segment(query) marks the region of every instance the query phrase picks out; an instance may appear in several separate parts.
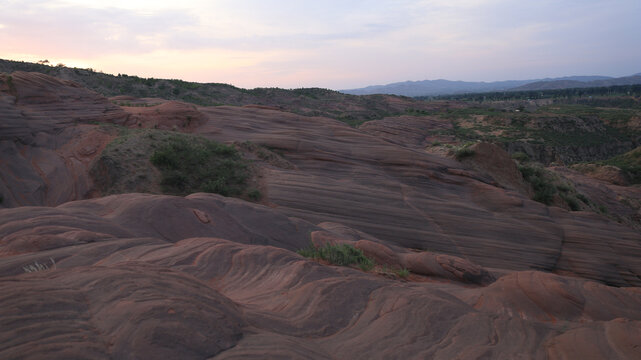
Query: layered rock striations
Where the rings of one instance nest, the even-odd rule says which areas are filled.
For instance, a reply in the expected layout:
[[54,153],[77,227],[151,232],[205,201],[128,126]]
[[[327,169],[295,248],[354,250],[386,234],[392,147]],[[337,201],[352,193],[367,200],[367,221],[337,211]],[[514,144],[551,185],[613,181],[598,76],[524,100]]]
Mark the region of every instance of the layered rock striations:
[[[476,145],[480,160],[470,163],[423,152],[420,129],[435,126],[415,118],[401,126],[383,122],[368,129],[353,129],[338,121],[255,107],[197,107],[151,100],[143,107],[119,106],[75,84],[35,74],[13,73],[0,89],[1,123],[0,192],[3,196],[0,219],[0,358],[92,358],[241,359],[256,358],[505,358],[561,359],[576,358],[633,359],[641,357],[641,236],[636,229],[591,212],[571,212],[532,201],[507,156],[494,146]],[[239,146],[253,153],[262,193],[261,204],[200,192],[185,197],[135,193],[98,197],[88,168],[109,142],[118,137],[118,129],[103,124],[153,128],[163,126]],[[364,271],[304,258],[295,251],[311,244],[329,244],[350,244],[378,262],[378,270]],[[399,278],[379,269],[388,267],[408,269],[409,277]]]
[[[159,357],[171,359],[310,357],[319,358],[516,358],[562,359],[588,355],[598,358],[631,359],[639,356],[641,293],[638,288],[618,288],[587,280],[535,271],[497,272],[498,280],[482,286],[451,278],[411,275],[410,281],[393,280],[355,269],[323,265],[287,250],[310,242],[310,234],[329,231],[326,224],[315,225],[279,214],[277,210],[211,194],[195,194],[184,198],[154,195],[130,194],[68,203],[54,208],[37,207],[0,210],[0,237],[3,250],[0,266],[1,358],[126,358]],[[348,234],[370,235],[342,226],[333,236],[349,241]],[[37,263],[49,268],[25,274],[23,268]]]

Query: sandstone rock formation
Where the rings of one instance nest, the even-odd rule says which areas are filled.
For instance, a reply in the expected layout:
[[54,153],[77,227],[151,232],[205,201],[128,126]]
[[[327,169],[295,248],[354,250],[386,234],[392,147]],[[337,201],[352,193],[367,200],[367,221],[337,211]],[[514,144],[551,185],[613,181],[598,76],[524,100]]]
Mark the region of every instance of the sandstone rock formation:
[[[75,84],[36,74],[16,73],[2,76],[0,90],[0,192],[3,196],[0,217],[0,358],[165,358],[169,359],[358,358],[518,358],[551,359],[586,358],[631,359],[641,358],[641,236],[637,229],[592,212],[572,212],[531,201],[520,189],[505,157],[498,167],[485,157],[470,163],[425,153],[421,137],[409,130],[413,126],[431,127],[415,117],[396,127],[387,120],[358,130],[326,117],[306,117],[263,107],[194,107],[165,102],[155,107],[121,107]],[[271,156],[253,158],[261,176],[262,205],[200,192],[184,197],[133,193],[94,198],[89,166],[118,133],[109,124],[132,126],[154,124],[177,125],[193,110],[199,121],[179,129],[226,143],[244,143],[249,152],[263,147]],[[294,252],[310,244],[351,243],[382,265],[408,269],[412,273],[406,280],[307,259]],[[478,153],[489,158],[499,151],[481,144]]]
[[[638,358],[641,293],[638,288],[616,288],[586,280],[533,271],[509,272],[487,286],[475,286],[465,282],[425,278],[422,282],[400,282],[350,268],[322,265],[287,250],[308,243],[311,231],[321,231],[320,227],[282,215],[276,210],[216,195],[196,194],[184,198],[136,194],[72,202],[53,208],[21,208],[0,210],[0,236],[3,252],[0,264],[1,311],[0,354],[1,358],[124,358],[157,357],[182,359],[307,357],[316,358],[443,358],[464,357],[573,359],[588,351],[600,358]],[[36,263],[48,265],[49,269],[26,274],[22,268]]]

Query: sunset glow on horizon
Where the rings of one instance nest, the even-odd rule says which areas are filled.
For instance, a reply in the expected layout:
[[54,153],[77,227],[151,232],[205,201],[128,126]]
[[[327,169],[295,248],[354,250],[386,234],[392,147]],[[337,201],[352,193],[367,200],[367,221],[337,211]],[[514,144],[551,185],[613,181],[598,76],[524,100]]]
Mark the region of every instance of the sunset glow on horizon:
[[145,77],[172,78],[201,82],[220,82],[248,88],[277,86],[285,88],[312,87],[343,89],[410,80],[438,79],[486,81],[580,75],[624,76],[641,72],[641,0],[585,1],[574,0],[525,2],[512,0],[338,1],[187,0],[183,1],[84,1],[76,0],[26,1],[0,0],[0,58],[33,62],[46,59],[51,63],[93,69],[113,74],[124,73]]

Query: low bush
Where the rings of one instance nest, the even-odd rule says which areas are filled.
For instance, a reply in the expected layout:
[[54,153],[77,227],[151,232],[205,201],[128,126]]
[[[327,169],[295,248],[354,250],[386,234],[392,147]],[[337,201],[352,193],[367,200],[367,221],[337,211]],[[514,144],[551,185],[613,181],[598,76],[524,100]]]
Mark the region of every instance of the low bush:
[[572,183],[556,174],[547,170],[540,165],[536,164],[528,164],[526,165],[519,165],[519,169],[522,174],[524,179],[531,184],[534,192],[533,200],[549,205],[553,203],[556,196],[565,202],[571,211],[578,211],[582,209],[581,202],[590,207],[591,202],[585,195],[578,192]]
[[519,169],[522,174],[524,179],[531,184],[534,191],[534,195],[533,200],[549,205],[552,203],[554,196],[557,192],[557,189],[546,175],[545,170],[541,167],[533,165],[520,165]]
[[374,261],[364,255],[362,251],[348,244],[338,244],[334,245],[330,244],[326,244],[321,247],[317,247],[311,244],[309,246],[296,252],[305,257],[325,260],[332,264],[344,266],[356,265],[365,271],[371,270],[374,265]]
[[408,269],[404,268],[396,271],[396,274],[400,277],[405,279],[406,278],[409,276],[410,272]]
[[619,168],[624,171],[629,180],[633,184],[641,184],[641,146],[629,152],[621,155],[619,155],[604,161],[599,162],[599,164],[604,165],[610,165],[615,166]]
[[561,194],[561,197],[567,204],[572,211],[578,211],[580,210],[580,206],[579,202],[577,198],[573,196],[565,194]]
[[584,204],[589,205],[591,204],[590,200],[583,194],[579,193],[576,195],[577,199],[578,199],[584,203]]
[[262,197],[262,195],[259,190],[255,189],[251,189],[247,194],[247,195],[250,200],[255,202],[260,201],[260,200]]
[[207,192],[216,193],[226,196],[240,195],[244,190],[246,181],[248,177],[248,166],[235,148],[197,137],[177,136],[171,138],[154,152],[150,159],[152,164],[162,171],[161,185],[164,192],[181,195],[197,192]]
[[456,160],[460,161],[461,160],[465,158],[473,156],[475,154],[474,150],[469,148],[470,147],[463,147],[458,149],[457,149],[454,156],[455,156]]
[[522,152],[516,152],[511,155],[512,159],[516,160],[519,162],[526,162],[530,160],[529,156],[526,153]]

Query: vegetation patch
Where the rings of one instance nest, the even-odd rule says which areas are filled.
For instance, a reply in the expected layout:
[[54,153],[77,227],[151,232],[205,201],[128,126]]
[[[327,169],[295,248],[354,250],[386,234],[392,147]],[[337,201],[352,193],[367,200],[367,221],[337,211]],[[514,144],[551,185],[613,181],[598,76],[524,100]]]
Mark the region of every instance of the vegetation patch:
[[53,258],[49,258],[50,262],[50,264],[44,263],[40,263],[36,260],[33,264],[29,264],[23,267],[23,272],[28,273],[44,271],[51,269],[55,269],[56,265],[55,260],[54,262]]
[[405,268],[391,267],[385,264],[381,266],[377,266],[376,270],[374,270],[378,273],[387,277],[396,278],[406,279],[409,277],[410,273],[409,269]]
[[552,172],[547,170],[538,164],[519,164],[519,169],[523,176],[524,180],[531,184],[534,194],[532,199],[547,205],[552,205],[557,197],[564,202],[571,211],[578,211],[582,209],[581,202],[592,208],[592,204],[586,196],[578,192],[572,184]]
[[547,205],[551,205],[557,190],[546,171],[542,166],[532,165],[519,165],[519,169],[526,181],[531,184],[534,191],[533,200],[540,202]]
[[409,269],[403,268],[395,271],[396,275],[404,279],[408,277],[409,277],[410,273]]
[[468,144],[465,144],[461,147],[457,148],[454,153],[454,157],[459,161],[472,156],[476,153],[475,152],[474,150],[470,148],[471,143],[466,143]]
[[257,189],[251,189],[247,194],[248,198],[252,201],[257,202],[261,200],[262,196],[261,192]]
[[641,147],[639,147],[627,153],[613,157],[607,160],[599,162],[598,164],[603,165],[610,165],[615,166],[619,168],[625,172],[628,177],[628,180],[633,184],[641,184]]
[[118,135],[105,149],[93,164],[90,173],[98,190],[104,195],[133,192],[162,193],[177,195],[185,195],[196,192],[209,192],[229,196],[243,197],[256,202],[262,197],[257,189],[247,193],[247,182],[252,174],[250,165],[234,147],[225,145],[193,135],[150,129],[131,129],[105,125],[104,130]]
[[374,261],[364,255],[360,249],[356,249],[354,246],[346,244],[339,244],[333,245],[328,243],[321,247],[317,247],[312,244],[305,248],[296,252],[305,257],[310,258],[324,260],[332,264],[343,266],[356,265],[364,271],[370,271],[374,266]]
[[161,184],[165,193],[183,195],[198,192],[207,192],[220,194],[226,196],[237,196],[243,193],[245,189],[245,184],[248,177],[248,166],[235,148],[211,141],[203,138],[176,134],[154,151],[150,159],[151,163],[161,171],[162,175]]
[[524,162],[528,162],[530,160],[529,156],[526,153],[518,151],[516,152],[514,152],[511,156],[512,158],[520,163]]

